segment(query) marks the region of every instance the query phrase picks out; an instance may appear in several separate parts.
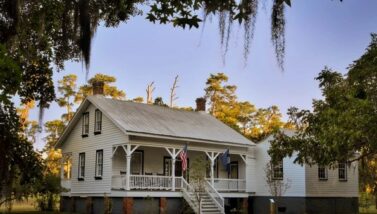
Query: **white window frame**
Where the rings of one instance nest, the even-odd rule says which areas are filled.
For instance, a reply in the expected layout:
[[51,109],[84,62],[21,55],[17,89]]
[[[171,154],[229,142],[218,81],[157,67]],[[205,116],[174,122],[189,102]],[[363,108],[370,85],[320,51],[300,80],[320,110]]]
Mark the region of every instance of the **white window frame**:
[[95,116],[94,131],[95,134],[100,134],[102,130],[102,112],[98,109],[96,109],[95,112]]
[[339,181],[347,181],[347,163],[343,162],[342,163],[338,163],[338,177]]
[[85,137],[89,135],[89,112],[85,112],[84,114],[83,112],[82,127],[82,136]]
[[[318,166],[318,179],[321,180],[328,180],[328,170],[326,166]],[[320,171],[323,170],[322,172]]]
[[[280,161],[276,164],[271,164],[272,175],[272,179],[275,180],[283,180],[284,178],[284,169],[283,160]],[[276,172],[278,171],[279,173]]]
[[95,178],[97,179],[101,179],[103,175],[103,150],[98,150],[96,151],[96,155],[95,172]]
[[79,153],[78,171],[78,178],[79,180],[83,180],[85,177],[85,153]]

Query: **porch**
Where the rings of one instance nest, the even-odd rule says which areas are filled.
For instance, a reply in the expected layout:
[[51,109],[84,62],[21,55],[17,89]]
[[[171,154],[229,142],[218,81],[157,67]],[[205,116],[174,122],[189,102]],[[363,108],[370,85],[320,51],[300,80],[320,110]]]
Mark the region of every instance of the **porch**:
[[190,169],[192,161],[196,158],[202,156],[202,158],[208,162],[208,166],[206,172],[206,182],[219,192],[231,192],[246,193],[246,156],[241,154],[230,154],[230,169],[229,173],[222,165],[221,160],[221,156],[222,152],[218,151],[209,151],[188,148],[187,170],[183,172],[181,160],[178,155],[182,151],[183,145],[179,148],[163,147],[157,147],[141,145],[122,144],[113,146],[112,167],[112,177],[111,186],[113,190],[122,191],[181,191],[185,182],[190,183]]

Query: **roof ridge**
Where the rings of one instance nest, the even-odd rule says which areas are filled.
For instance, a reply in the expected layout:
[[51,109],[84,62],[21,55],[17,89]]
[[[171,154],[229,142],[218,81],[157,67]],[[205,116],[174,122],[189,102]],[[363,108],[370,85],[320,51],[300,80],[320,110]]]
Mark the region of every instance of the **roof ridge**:
[[[196,110],[190,111],[187,110],[166,106],[157,105],[145,103],[135,102],[131,100],[127,100],[115,99],[110,97],[106,97],[102,95],[98,96],[99,95],[90,95],[90,97],[100,98],[102,99],[106,99],[118,102],[122,102],[129,103],[137,105],[142,105],[150,107],[161,108],[178,111],[184,112],[188,112],[198,114],[202,114],[202,112],[200,111],[194,111]],[[207,112],[204,114],[202,115],[207,115]]]

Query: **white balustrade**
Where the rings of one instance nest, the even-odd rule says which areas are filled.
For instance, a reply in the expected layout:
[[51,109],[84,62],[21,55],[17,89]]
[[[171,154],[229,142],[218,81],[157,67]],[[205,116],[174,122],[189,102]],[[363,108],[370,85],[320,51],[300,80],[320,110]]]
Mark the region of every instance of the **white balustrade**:
[[[214,181],[214,187],[217,191],[221,191],[238,192],[245,192],[246,190],[246,180],[244,179],[231,179],[219,178],[215,178]],[[209,179],[206,180],[209,181]]]
[[[172,178],[171,176],[167,176],[145,175],[130,175],[130,189],[149,190],[172,190]],[[117,189],[125,189],[126,181],[127,177],[124,175],[113,175],[112,178],[112,188]],[[181,189],[182,186],[181,177],[175,177],[175,181],[176,189]]]
[[67,190],[70,190],[71,188],[71,180],[67,179],[62,179],[61,182],[61,187]]

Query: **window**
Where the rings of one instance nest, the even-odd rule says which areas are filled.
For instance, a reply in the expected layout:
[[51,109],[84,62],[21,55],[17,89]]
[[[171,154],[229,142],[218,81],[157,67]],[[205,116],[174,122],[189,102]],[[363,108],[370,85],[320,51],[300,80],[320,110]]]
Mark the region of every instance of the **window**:
[[276,164],[272,164],[272,178],[275,180],[282,180],[283,178],[283,161],[280,161]]
[[101,111],[97,109],[95,112],[95,119],[94,130],[94,134],[100,134],[102,129],[102,113]]
[[144,168],[143,170],[144,164],[144,154],[142,150],[136,150],[136,151],[132,153],[131,162],[131,174],[136,175],[142,175],[144,172]]
[[[180,177],[178,176],[182,176],[186,178],[187,179],[189,179],[188,173],[189,169],[187,167],[187,170],[183,172],[182,169],[182,162],[180,158],[177,158],[175,164],[175,176]],[[164,160],[164,166],[163,168],[165,177],[166,176],[171,176],[172,174],[172,161],[171,157],[166,157],[165,155]],[[187,165],[189,168],[189,157],[187,160]]]
[[232,179],[236,179],[240,178],[238,176],[238,167],[239,169],[238,162],[236,161],[232,162],[230,164],[230,173],[228,175],[229,178]]
[[95,179],[102,179],[103,171],[103,150],[98,150],[96,151],[96,155],[95,172]]
[[78,172],[78,180],[84,180],[85,174],[85,153],[80,153],[79,156],[79,163],[78,167],[79,165]]
[[82,127],[82,135],[83,137],[87,137],[89,133],[89,112],[87,112],[83,114]]
[[338,176],[340,181],[347,181],[347,168],[346,163],[339,163],[338,166]]
[[71,154],[64,154],[63,157],[63,179],[70,180],[72,175],[72,158]]
[[326,167],[324,166],[318,166],[318,176],[319,180],[327,180],[328,178],[328,172]]

